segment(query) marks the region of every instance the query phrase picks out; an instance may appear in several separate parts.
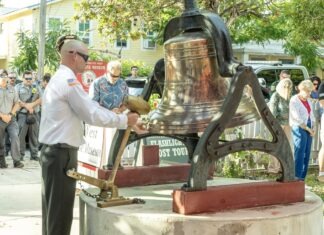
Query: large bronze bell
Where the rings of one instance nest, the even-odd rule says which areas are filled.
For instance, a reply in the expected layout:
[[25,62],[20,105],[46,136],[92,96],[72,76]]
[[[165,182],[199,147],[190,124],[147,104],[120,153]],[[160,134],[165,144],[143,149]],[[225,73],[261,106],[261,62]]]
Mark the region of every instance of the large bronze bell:
[[[165,59],[165,81],[163,93],[161,101],[157,109],[150,114],[149,129],[150,133],[175,134],[183,134],[203,132],[214,116],[219,110],[228,92],[232,77],[222,77],[219,72],[216,54],[216,50],[209,34],[203,31],[190,32],[190,30],[168,40],[164,43]],[[245,93],[236,114],[227,127],[231,127],[245,124],[260,118],[249,89],[245,89]]]

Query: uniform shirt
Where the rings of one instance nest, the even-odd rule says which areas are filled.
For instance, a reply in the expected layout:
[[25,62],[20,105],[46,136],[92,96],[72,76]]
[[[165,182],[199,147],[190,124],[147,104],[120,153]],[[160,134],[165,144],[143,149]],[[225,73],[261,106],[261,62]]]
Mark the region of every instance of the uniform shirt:
[[96,79],[93,84],[93,95],[92,99],[97,102],[102,106],[110,110],[114,108],[119,108],[122,103],[123,99],[127,94],[128,96],[128,87],[126,83],[123,79],[120,78],[113,84],[108,81],[106,77],[102,77],[97,79]]
[[18,101],[18,95],[14,87],[13,87],[9,85],[8,84],[6,88],[1,88],[0,86],[0,113],[5,114],[9,114],[11,111],[13,107]]
[[51,145],[59,143],[64,143],[72,146],[77,147],[84,143],[83,134],[83,120],[88,124],[105,127],[116,127],[124,130],[127,126],[127,116],[124,114],[116,114],[102,107],[96,102],[90,99],[83,89],[72,70],[61,64],[58,70],[51,79],[46,88],[42,100],[42,113],[40,126],[39,141],[45,144]]
[[[26,103],[31,103],[40,98],[41,98],[42,94],[41,88],[35,83],[34,83],[30,86],[28,86],[23,83],[20,83],[16,85],[15,88],[18,94],[19,100]],[[34,112],[36,113],[40,111],[40,107],[38,104],[35,108],[34,106]],[[25,113],[29,112],[24,108],[23,107],[20,111],[20,112]]]
[[[302,124],[308,125],[307,124],[309,117],[311,121],[311,127],[312,127],[315,120],[313,113],[313,110],[311,110],[310,115],[308,112],[306,108],[298,97],[298,95],[294,95],[291,99],[289,105],[289,124],[291,127],[295,126],[299,126]],[[311,102],[308,98],[307,102],[308,102],[310,107],[312,107]]]

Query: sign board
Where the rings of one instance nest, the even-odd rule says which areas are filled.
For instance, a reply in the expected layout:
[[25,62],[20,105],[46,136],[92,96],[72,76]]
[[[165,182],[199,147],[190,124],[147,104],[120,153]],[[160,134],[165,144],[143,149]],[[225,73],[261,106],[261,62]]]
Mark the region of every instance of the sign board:
[[79,147],[78,156],[78,160],[82,162],[96,167],[100,167],[103,151],[104,128],[100,127],[93,126],[86,124],[85,125],[85,134],[84,138],[86,143],[82,145]]
[[89,91],[90,84],[97,78],[105,74],[106,72],[106,68],[107,62],[99,61],[88,61],[84,71],[82,74],[78,74],[77,77],[78,81],[82,84],[83,89],[87,92]]
[[151,137],[147,137],[144,141],[144,145],[158,145],[159,147],[159,153],[160,161],[161,163],[166,162],[164,163],[170,162],[187,163],[188,161],[188,152],[186,146],[180,141],[176,139],[162,136],[155,136]]

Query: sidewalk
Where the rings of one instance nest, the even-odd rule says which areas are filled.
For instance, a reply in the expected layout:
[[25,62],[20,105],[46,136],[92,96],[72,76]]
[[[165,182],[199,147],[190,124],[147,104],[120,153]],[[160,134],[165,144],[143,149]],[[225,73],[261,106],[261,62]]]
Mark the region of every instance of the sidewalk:
[[[38,162],[29,160],[29,156],[25,156],[26,161],[23,161],[25,167],[20,169],[14,168],[11,157],[6,157],[6,160],[9,165],[7,169],[0,169],[0,235],[17,235],[21,234],[28,235],[42,235],[41,222],[41,184],[40,167]],[[76,196],[75,201],[74,218],[72,226],[71,235],[75,235],[79,234],[79,212],[78,208],[79,198]]]

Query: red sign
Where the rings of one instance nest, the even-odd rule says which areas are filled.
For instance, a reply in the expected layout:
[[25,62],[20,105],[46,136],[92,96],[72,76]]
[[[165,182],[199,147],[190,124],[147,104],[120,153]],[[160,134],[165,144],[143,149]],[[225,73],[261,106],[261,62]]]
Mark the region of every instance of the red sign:
[[107,62],[99,61],[88,61],[84,72],[82,74],[78,74],[77,77],[77,78],[82,85],[84,90],[87,92],[88,92],[90,85],[95,79],[105,74],[106,72],[106,68]]

